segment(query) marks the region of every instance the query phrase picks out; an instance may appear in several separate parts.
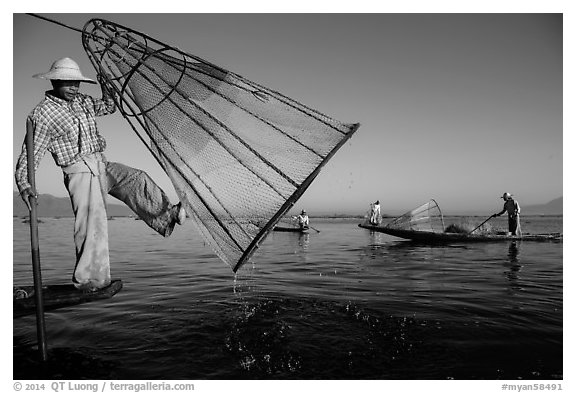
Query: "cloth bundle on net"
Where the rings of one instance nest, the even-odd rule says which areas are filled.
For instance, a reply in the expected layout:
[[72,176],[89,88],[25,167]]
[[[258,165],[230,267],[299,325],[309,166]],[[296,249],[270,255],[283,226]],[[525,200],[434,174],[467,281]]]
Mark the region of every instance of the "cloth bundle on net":
[[318,174],[321,168],[358,128],[359,124],[343,124],[274,91],[141,33],[105,20],[92,19],[83,28],[83,45],[95,68],[106,77],[108,85],[117,91],[119,109],[171,179],[181,201],[203,236],[219,257],[235,271],[251,256],[272,228],[293,205]]
[[395,219],[385,226],[388,228],[395,229],[436,232],[445,232],[443,216],[439,207],[435,200],[432,200],[410,211]]

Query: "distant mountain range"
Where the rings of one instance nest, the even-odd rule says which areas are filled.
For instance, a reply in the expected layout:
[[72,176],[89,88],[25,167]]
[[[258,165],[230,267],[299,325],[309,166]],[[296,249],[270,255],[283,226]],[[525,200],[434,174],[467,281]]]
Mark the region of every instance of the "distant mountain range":
[[549,202],[545,204],[524,206],[521,205],[521,215],[563,215],[563,197],[560,197]]
[[[73,214],[70,201],[68,197],[55,197],[49,194],[41,194],[38,199],[38,215],[41,217],[71,217]],[[545,204],[535,205],[521,206],[521,211],[522,215],[563,215],[563,196]],[[116,204],[108,202],[108,214],[110,217],[115,216],[130,216],[134,215],[131,209],[124,205]],[[17,192],[13,192],[13,216],[28,216],[29,213],[27,208]]]
[[[56,197],[49,194],[40,194],[38,198],[38,217],[72,217],[73,213],[70,200],[68,197]],[[13,192],[13,216],[28,216],[29,212],[18,192]],[[108,206],[108,216],[129,216],[134,215],[131,209],[124,205],[109,203]]]

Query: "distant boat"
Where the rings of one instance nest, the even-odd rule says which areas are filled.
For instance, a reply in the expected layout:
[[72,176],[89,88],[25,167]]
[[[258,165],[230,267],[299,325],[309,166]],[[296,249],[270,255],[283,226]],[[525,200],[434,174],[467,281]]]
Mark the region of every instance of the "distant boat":
[[[27,217],[23,219],[22,223],[28,224],[30,223],[30,219],[31,218]],[[44,223],[44,221],[40,219],[37,219],[37,222],[40,223]]]
[[308,227],[302,228],[294,226],[290,227],[275,226],[273,229],[274,231],[279,232],[284,232],[303,233],[307,233],[309,232],[309,228]]
[[480,242],[509,241],[563,241],[563,233],[525,234],[522,236],[510,236],[505,233],[480,231],[476,233],[465,232],[447,232],[444,226],[444,218],[438,205],[435,200],[430,200],[429,202],[418,207],[393,220],[385,226],[379,225],[373,225],[366,220],[364,223],[358,224],[359,227],[413,241],[432,244],[449,243]]
[[359,224],[359,227],[373,231],[387,234],[401,238],[411,240],[418,242],[434,244],[447,243],[484,242],[507,241],[562,241],[563,237],[562,233],[526,234],[522,236],[509,236],[505,234],[471,234],[461,233],[435,232],[419,230],[401,229],[373,225]]

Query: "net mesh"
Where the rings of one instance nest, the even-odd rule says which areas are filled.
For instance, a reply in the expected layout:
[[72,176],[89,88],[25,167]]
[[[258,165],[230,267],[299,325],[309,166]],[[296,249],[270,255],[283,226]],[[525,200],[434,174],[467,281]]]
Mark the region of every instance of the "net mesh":
[[410,211],[395,219],[386,225],[387,228],[396,229],[434,232],[445,232],[443,216],[439,207],[435,200],[430,200],[430,201]]
[[304,192],[321,168],[355,131],[359,125],[341,123],[276,92],[131,29],[100,19],[93,19],[86,24],[83,31],[83,45],[94,66],[117,93],[120,110],[169,176],[184,206],[198,229],[220,258],[236,271],[251,255],[270,230]]

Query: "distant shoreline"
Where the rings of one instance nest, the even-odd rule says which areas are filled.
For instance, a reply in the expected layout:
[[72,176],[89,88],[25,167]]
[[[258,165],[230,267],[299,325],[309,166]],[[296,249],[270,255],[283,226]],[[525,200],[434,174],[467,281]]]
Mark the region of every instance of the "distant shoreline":
[[[366,217],[363,215],[319,215],[315,216],[310,214],[310,219],[355,219],[364,220]],[[444,215],[443,218],[458,217],[481,217],[485,219],[486,215],[474,214],[453,214],[449,215]],[[563,217],[563,214],[526,214],[521,217]],[[73,218],[73,215],[39,215],[39,217],[46,218],[52,218],[56,219],[67,218]],[[118,214],[120,215],[109,215],[108,218],[130,218],[137,219],[136,215],[133,214],[129,215]],[[29,217],[28,215],[18,214],[14,214],[12,218],[20,218],[24,219]],[[400,216],[383,216],[383,220],[388,220],[393,219]]]
[[[65,197],[55,197],[49,194],[40,194],[39,198],[38,217],[72,217],[73,213],[69,198]],[[522,217],[537,216],[563,216],[563,211],[562,196],[546,204],[522,206]],[[353,209],[343,209],[341,213],[334,212],[318,211],[314,214],[315,209],[309,208],[310,218],[315,219],[328,218],[335,219],[339,218],[354,219],[365,219],[365,211],[360,211],[357,213],[348,213]],[[125,205],[116,203],[108,203],[108,217],[126,217],[135,216],[135,214],[130,208]],[[459,209],[447,209],[447,211],[455,211],[458,213],[444,214],[444,217],[487,217],[494,212],[488,210],[484,211],[475,209],[469,212],[460,212]],[[13,216],[16,217],[30,215],[18,192],[14,192],[13,199]],[[383,219],[392,219],[401,216],[407,212],[388,207],[383,215]],[[285,215],[289,217],[291,213]]]

